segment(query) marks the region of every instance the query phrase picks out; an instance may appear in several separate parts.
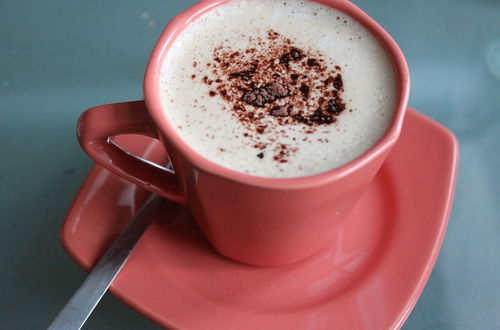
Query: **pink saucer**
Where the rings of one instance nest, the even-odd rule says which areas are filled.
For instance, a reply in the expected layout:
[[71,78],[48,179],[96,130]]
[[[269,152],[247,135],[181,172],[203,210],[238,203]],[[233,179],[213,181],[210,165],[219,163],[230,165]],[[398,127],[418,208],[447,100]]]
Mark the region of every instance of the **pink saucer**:
[[[162,219],[157,219],[142,237],[133,254],[111,287],[113,294],[163,327],[190,329],[386,329],[400,328],[416,303],[427,281],[436,259],[443,239],[452,202],[456,173],[458,150],[456,139],[451,132],[421,114],[409,110],[400,140],[384,165],[338,234],[332,245],[306,260],[291,266],[271,268],[252,267],[229,260],[214,252],[200,233],[184,207],[165,200],[162,206]],[[92,267],[144,201],[148,193],[116,177],[100,167],[94,166],[77,196],[62,226],[61,237],[64,248],[86,271]],[[121,136],[118,141],[132,152],[157,162],[166,162],[161,146],[152,140],[142,137]]]

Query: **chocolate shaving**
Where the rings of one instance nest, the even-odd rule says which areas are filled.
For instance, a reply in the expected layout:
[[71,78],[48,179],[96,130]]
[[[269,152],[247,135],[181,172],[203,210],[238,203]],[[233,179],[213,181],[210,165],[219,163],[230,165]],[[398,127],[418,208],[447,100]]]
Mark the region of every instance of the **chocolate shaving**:
[[335,88],[340,91],[341,90],[343,90],[343,83],[342,76],[339,74],[338,73],[334,79],[333,83]]
[[278,83],[271,83],[273,84],[268,84],[261,87],[245,91],[241,99],[243,101],[248,104],[258,107],[263,107],[267,104],[271,103],[280,98],[288,97],[289,90],[282,85]]
[[309,124],[308,120],[301,114],[300,113],[293,116],[293,118],[299,122],[306,124]]
[[256,131],[257,133],[262,134],[264,133],[266,128],[268,127],[264,125],[259,125],[261,126],[257,126]]
[[333,122],[333,118],[332,115],[326,115],[322,113],[321,109],[317,109],[309,119],[311,122],[328,124]]
[[332,99],[328,101],[328,103],[327,112],[337,115],[341,113],[341,112],[345,110],[345,104],[340,101],[341,100],[336,99]]
[[280,59],[280,63],[284,64],[288,64],[289,63],[291,59],[291,55],[289,53],[285,53],[287,54],[282,55]]
[[302,84],[300,88],[300,91],[304,97],[305,98],[307,99],[309,96],[309,92],[310,90],[308,86],[304,84]]
[[316,59],[312,58],[311,58],[307,60],[307,65],[311,67],[316,66],[320,66],[320,65]]
[[289,104],[282,106],[277,106],[271,109],[270,113],[272,116],[279,117],[285,117],[289,116],[289,114],[292,108]]
[[302,59],[302,57],[303,57],[301,52],[299,52],[301,51],[295,48],[292,48],[290,52],[291,57],[295,60],[297,61]]
[[252,74],[255,74],[255,71],[245,70],[247,71],[235,72],[230,74],[229,77],[232,78],[241,78],[246,81],[252,80],[251,79]]

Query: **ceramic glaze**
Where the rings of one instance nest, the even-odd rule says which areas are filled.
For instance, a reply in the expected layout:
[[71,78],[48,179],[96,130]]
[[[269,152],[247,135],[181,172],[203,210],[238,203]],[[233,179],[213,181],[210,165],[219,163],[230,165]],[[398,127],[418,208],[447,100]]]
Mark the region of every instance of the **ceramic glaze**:
[[[317,330],[344,329],[400,329],[419,297],[433,268],[445,233],[452,202],[456,176],[458,145],[452,133],[427,117],[410,110],[405,121],[405,128],[396,146],[353,210],[325,248],[307,259],[286,267],[253,267],[230,260],[220,255],[207,243],[187,208],[168,201],[159,209],[156,219],[140,240],[129,260],[110,288],[114,295],[164,328],[201,329],[302,329],[313,328]],[[84,269],[89,270],[141,206],[150,193],[117,177],[99,166],[95,166],[83,184],[62,226],[61,239],[66,250]],[[126,149],[153,162],[165,162],[166,155],[161,145],[145,138],[125,136],[116,141]]]
[[[409,73],[403,54],[389,35],[367,15],[348,1],[321,1],[359,22],[374,35],[386,51],[393,65],[397,84],[396,108],[391,123],[382,137],[367,151],[349,163],[335,169],[313,175],[290,178],[270,178],[251,175],[232,170],[208,160],[197,152],[178,135],[176,129],[165,114],[161,99],[160,75],[162,64],[176,38],[199,17],[223,4],[224,1],[205,0],[174,18],[164,30],[153,51],[146,70],[144,85],[145,102],[139,101],[98,106],[88,110],[80,117],[78,128],[79,141],[86,152],[102,166],[119,176],[152,192],[188,206],[202,232],[213,248],[226,257],[251,265],[270,266],[287,265],[307,258],[331,243],[336,233],[373,178],[399,138],[406,109],[409,91]],[[174,171],[134,156],[113,142],[112,137],[122,134],[140,134],[159,139],[168,152]]]

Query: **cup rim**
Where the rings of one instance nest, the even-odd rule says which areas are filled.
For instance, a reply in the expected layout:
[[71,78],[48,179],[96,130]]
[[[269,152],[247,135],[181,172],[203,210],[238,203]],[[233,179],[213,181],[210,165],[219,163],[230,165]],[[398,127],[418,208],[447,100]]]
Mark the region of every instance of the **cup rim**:
[[263,177],[242,173],[225,167],[209,160],[197,152],[180,137],[170,123],[167,116],[163,110],[159,90],[159,79],[163,60],[173,42],[186,26],[208,11],[230,0],[202,0],[191,7],[175,16],[166,26],[162,32],[152,52],[146,68],[143,85],[145,101],[149,112],[162,135],[172,144],[198,169],[229,180],[266,188],[299,189],[326,184],[340,179],[364,167],[395,144],[400,134],[408,102],[410,85],[409,70],[404,56],[400,48],[392,38],[381,26],[354,4],[346,0],[307,0],[320,3],[334,8],[355,19],[371,32],[382,46],[390,57],[397,82],[397,95],[396,110],[391,124],[383,136],[367,151],[346,164],[324,172],[300,177],[275,178]]

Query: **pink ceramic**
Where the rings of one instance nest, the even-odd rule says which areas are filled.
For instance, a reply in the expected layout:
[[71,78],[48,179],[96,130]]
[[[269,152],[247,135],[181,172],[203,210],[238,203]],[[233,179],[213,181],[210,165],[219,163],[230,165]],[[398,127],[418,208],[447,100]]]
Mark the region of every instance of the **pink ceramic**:
[[[153,52],[146,70],[144,90],[147,107],[141,102],[108,105],[92,108],[83,114],[78,124],[78,134],[81,145],[90,156],[102,166],[116,174],[144,188],[174,201],[188,205],[202,231],[214,248],[224,255],[243,262],[258,265],[279,265],[292,263],[311,255],[329,243],[350,211],[389,153],[399,136],[408,98],[409,82],[408,69],[402,53],[390,36],[374,21],[350,2],[342,0],[324,0],[319,2],[335,7],[356,19],[368,28],[380,41],[393,61],[398,83],[398,95],[397,108],[393,122],[386,134],[371,150],[344,166],[318,175],[289,179],[273,179],[256,177],[232,171],[209,161],[196,153],[178,137],[168,120],[168,110],[162,109],[159,94],[159,71],[163,60],[173,40],[187,25],[203,13],[225,1],[219,0],[207,0],[199,3],[174,18],[164,30]],[[168,151],[175,173],[133,156],[114,144],[110,137],[122,134],[141,134],[160,139]]]
[[[163,327],[179,329],[309,329],[322,330],[391,329],[400,328],[420,296],[435,262],[445,233],[454,189],[458,152],[457,142],[448,129],[409,109],[400,139],[382,167],[329,245],[311,257],[289,266],[275,267],[253,267],[226,259],[212,249],[193,221],[187,208],[165,200],[160,216],[144,234],[131,257],[112,285],[110,292]],[[61,228],[61,239],[66,250],[86,270],[90,269],[142,204],[148,192],[111,174],[99,166],[95,166],[84,183]],[[119,142],[129,150],[155,162],[163,163],[166,159],[160,143],[143,137],[120,137]]]

